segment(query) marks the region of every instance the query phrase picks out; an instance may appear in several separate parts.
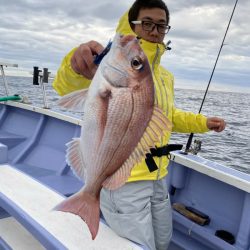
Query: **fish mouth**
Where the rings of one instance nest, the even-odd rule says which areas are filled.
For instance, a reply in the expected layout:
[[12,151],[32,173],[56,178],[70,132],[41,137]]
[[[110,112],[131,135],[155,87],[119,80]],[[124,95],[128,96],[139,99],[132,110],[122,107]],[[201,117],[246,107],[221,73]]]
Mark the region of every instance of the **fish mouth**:
[[[139,44],[140,38],[140,37],[132,35],[128,35],[116,34],[115,38],[114,39],[112,47],[113,46],[118,48],[122,48],[126,47],[129,43],[134,42],[134,44]],[[130,49],[132,49],[131,47]]]
[[123,36],[125,35],[119,35],[119,39],[118,40],[119,44],[123,47],[127,45],[129,42],[133,41],[137,42],[139,41],[138,37],[137,37],[133,35],[129,35]]

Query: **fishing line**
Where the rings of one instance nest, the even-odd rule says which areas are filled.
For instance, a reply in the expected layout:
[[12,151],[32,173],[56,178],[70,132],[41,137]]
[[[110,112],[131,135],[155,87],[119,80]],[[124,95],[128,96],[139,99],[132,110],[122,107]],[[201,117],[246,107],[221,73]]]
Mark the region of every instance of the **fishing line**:
[[[220,47],[219,52],[216,59],[211,75],[205,92],[200,108],[198,113],[200,113],[202,109],[204,102],[206,98],[209,87],[214,74],[215,69],[217,65],[218,60],[223,46],[224,46],[224,42],[227,35],[227,33],[229,29],[231,22],[232,19],[238,2],[238,0],[236,0],[231,16],[227,27],[226,30],[225,34]],[[187,142],[185,152],[183,153],[187,154],[190,148],[194,134],[195,133],[191,133],[189,137]]]

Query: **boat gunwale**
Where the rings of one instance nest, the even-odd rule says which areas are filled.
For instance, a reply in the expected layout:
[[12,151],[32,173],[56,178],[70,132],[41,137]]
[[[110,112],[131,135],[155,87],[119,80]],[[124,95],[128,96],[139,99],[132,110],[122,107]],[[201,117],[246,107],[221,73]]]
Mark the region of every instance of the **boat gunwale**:
[[250,175],[246,173],[240,171],[220,164],[199,156],[190,154],[186,155],[183,154],[179,151],[175,152],[171,152],[171,161],[175,162],[181,165],[194,170],[201,173],[218,180],[238,188],[248,193],[250,193]]
[[73,117],[60,113],[60,112],[48,109],[39,107],[34,105],[11,101],[5,101],[7,102],[0,103],[0,104],[10,106],[19,108],[35,112],[41,114],[45,115],[58,119],[74,124],[79,125],[81,125],[82,121],[81,119]]

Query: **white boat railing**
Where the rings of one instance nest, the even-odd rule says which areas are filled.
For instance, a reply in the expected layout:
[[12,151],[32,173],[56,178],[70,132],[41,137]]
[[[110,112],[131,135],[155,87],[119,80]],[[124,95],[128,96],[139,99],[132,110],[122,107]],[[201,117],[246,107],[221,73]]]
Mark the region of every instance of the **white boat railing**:
[[[43,107],[44,109],[48,109],[50,108],[48,104],[47,99],[45,83],[48,83],[48,79],[55,76],[51,76],[51,72],[48,71],[48,68],[43,68],[43,70],[39,70],[39,67],[34,67],[33,74],[33,85],[40,85],[42,89],[44,106]],[[2,62],[0,62],[0,68],[3,81],[5,90],[6,97],[10,95],[10,93],[7,80],[5,75],[4,68],[5,67],[18,67],[18,64],[14,64]]]
[[12,64],[8,63],[0,62],[0,66],[1,74],[3,79],[5,90],[7,96],[10,94],[8,86],[7,80],[5,76],[4,69],[4,67],[18,67],[18,64]]

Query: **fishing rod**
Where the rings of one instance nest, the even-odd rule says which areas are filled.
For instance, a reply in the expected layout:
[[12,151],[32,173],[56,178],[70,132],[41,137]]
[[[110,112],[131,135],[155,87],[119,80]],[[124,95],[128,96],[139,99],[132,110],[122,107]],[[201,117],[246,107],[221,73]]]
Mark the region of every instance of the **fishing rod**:
[[[222,48],[224,46],[224,42],[227,35],[227,33],[229,29],[231,22],[232,19],[238,2],[238,0],[236,0],[231,16],[227,27],[226,30],[225,34],[220,47],[219,52],[216,59],[211,75],[205,92],[200,108],[198,113],[200,113],[202,109],[204,102],[206,98],[209,87],[214,74],[215,69],[217,65],[218,59],[219,59]],[[187,142],[185,152],[183,152],[187,154],[189,150],[192,143],[192,138],[193,140],[194,133],[191,133]]]

